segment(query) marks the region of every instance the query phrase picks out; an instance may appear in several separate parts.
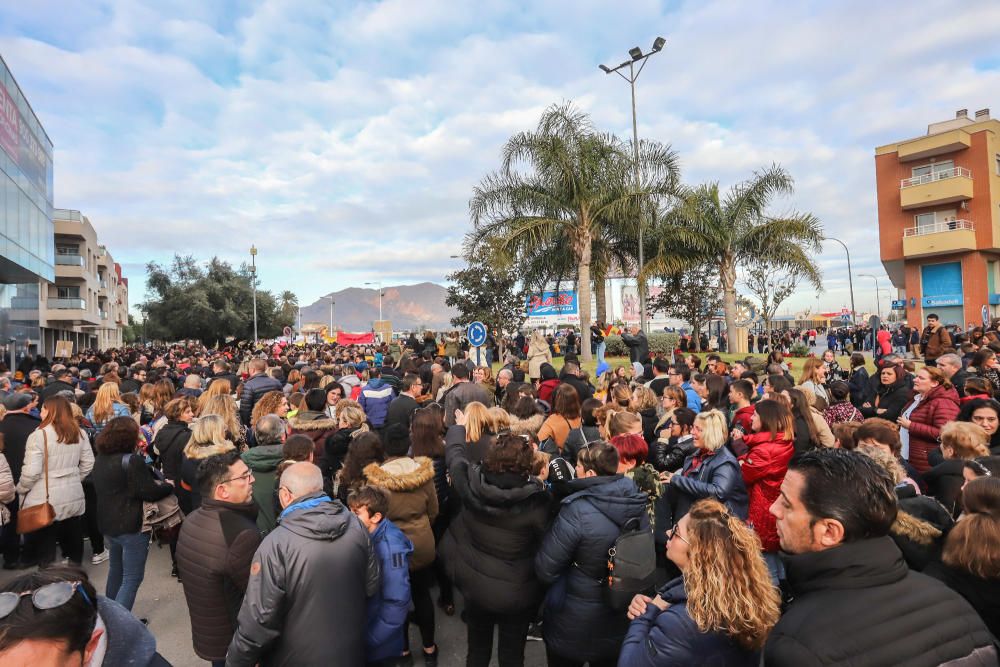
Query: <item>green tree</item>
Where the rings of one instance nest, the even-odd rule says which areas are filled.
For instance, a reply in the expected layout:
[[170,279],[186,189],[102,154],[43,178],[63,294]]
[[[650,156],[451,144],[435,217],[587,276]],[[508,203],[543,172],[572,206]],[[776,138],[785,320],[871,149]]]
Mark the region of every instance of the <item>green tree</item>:
[[[457,308],[459,315],[451,319],[451,324],[458,327],[465,326],[474,321],[482,321],[492,332],[509,333],[517,330],[525,320],[525,310],[528,291],[522,287],[513,272],[495,268],[491,263],[483,266],[469,267],[449,274],[446,279],[451,283],[447,288],[446,306]],[[501,359],[504,353],[501,337]]]
[[299,305],[298,298],[293,292],[286,290],[281,292],[278,298],[280,318],[282,322],[282,326],[291,326],[294,328],[296,323]]
[[[249,266],[243,264],[237,269],[217,258],[213,258],[204,266],[192,257],[176,255],[168,268],[151,261],[147,266],[147,286],[152,297],[140,306],[146,320],[146,334],[149,338],[163,340],[198,339],[209,345],[230,338],[253,339],[253,295]],[[265,339],[279,335],[283,326],[292,322],[283,318],[277,300],[270,292],[257,289],[256,296],[259,336]]]
[[701,332],[705,324],[710,321],[722,304],[718,273],[713,266],[705,264],[686,269],[665,277],[663,281],[663,291],[647,303],[647,311],[650,316],[659,311],[670,317],[682,320],[691,326],[693,350],[699,349]]
[[[466,257],[475,257],[483,245],[492,249],[491,255],[500,268],[515,265],[524,270],[523,277],[527,285],[541,288],[547,262],[576,282],[580,311],[580,329],[585,333],[591,325],[591,286],[595,241],[619,244],[636,235],[638,212],[646,199],[673,194],[677,178],[676,156],[668,147],[651,141],[639,144],[640,183],[636,183],[631,148],[612,135],[596,132],[589,117],[569,104],[547,108],[534,131],[517,133],[504,144],[501,170],[486,176],[474,190],[469,207],[474,229],[466,238]],[[591,360],[590,346],[583,346],[583,360]]]
[[780,305],[795,292],[803,278],[801,274],[795,271],[774,271],[770,266],[760,263],[752,263],[747,268],[742,282],[750,296],[747,300],[758,313],[764,324],[765,332],[770,333],[772,321]]
[[821,285],[821,274],[813,258],[819,252],[823,235],[821,223],[812,214],[793,211],[779,216],[768,215],[767,211],[774,197],[793,193],[793,179],[782,167],[774,165],[768,169],[754,173],[752,178],[733,187],[724,197],[720,196],[718,182],[702,185],[684,192],[678,204],[666,215],[656,230],[657,250],[644,269],[649,276],[675,273],[693,264],[710,263],[719,274],[723,296],[723,308],[729,341],[736,341],[737,272],[740,267],[753,263],[762,264],[770,270],[795,272],[819,289]]

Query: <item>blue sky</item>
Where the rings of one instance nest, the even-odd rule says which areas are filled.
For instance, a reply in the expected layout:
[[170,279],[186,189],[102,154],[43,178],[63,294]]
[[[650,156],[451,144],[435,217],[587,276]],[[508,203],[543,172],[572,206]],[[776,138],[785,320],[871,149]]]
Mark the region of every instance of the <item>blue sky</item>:
[[[639,134],[673,145],[686,183],[716,180],[728,186],[776,161],[796,178],[797,192],[775,207],[811,211],[851,247],[855,273],[883,273],[878,259],[873,147],[924,133],[927,123],[952,117],[957,108],[1000,110],[1000,4],[992,0],[884,2],[604,2],[597,0],[530,2],[388,0],[383,2],[260,1],[256,2],[151,1],[84,2],[40,1],[0,4],[0,49],[55,145],[55,206],[83,210],[132,280],[132,302],[141,301],[145,261],[168,261],[174,252],[241,262],[255,243],[264,288],[294,290],[304,305],[328,292],[380,278],[387,284],[438,281],[456,267],[472,187],[499,163],[499,148],[512,133],[533,127],[544,107],[570,99],[591,113],[599,128],[625,135],[631,130],[627,84],[598,70],[598,63],[620,63],[634,44],[646,49],[659,34],[668,42],[639,79]],[[825,274],[825,292],[801,291],[788,305],[833,310],[848,303],[846,265],[841,247],[831,243],[819,259]],[[871,280],[855,280],[859,311],[873,300]]]

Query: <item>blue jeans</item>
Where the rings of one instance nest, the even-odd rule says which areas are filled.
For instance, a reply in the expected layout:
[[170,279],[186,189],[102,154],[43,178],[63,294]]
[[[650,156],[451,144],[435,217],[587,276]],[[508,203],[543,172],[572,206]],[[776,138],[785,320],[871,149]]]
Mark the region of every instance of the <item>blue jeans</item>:
[[144,571],[149,549],[150,535],[146,533],[131,533],[107,538],[110,549],[110,565],[106,587],[106,597],[114,600],[131,611],[140,585],[144,577]]
[[607,344],[603,341],[597,345],[597,354],[598,364],[604,363]]

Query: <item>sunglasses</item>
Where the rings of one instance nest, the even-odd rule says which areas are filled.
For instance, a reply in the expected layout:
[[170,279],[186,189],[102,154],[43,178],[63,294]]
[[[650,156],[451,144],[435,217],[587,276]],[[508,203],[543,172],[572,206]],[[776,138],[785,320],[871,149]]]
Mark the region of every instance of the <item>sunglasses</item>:
[[30,596],[34,607],[39,610],[47,610],[59,607],[67,603],[78,589],[85,600],[92,608],[94,603],[87,594],[81,581],[74,582],[55,582],[41,587],[32,591],[0,593],[0,619],[5,618],[16,609],[22,598]]

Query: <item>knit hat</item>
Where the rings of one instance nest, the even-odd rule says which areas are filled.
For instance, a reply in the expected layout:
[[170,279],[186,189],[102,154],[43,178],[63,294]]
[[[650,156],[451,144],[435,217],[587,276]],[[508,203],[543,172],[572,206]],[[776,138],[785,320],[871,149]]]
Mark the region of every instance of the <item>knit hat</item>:
[[6,409],[10,411],[18,411],[23,409],[33,402],[34,398],[31,394],[20,392],[10,394],[3,399],[3,404]]
[[563,482],[567,482],[575,478],[575,470],[563,457],[555,457],[549,463],[549,471],[548,478],[552,483]]

